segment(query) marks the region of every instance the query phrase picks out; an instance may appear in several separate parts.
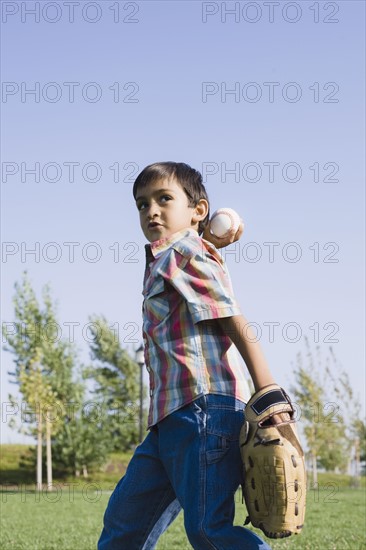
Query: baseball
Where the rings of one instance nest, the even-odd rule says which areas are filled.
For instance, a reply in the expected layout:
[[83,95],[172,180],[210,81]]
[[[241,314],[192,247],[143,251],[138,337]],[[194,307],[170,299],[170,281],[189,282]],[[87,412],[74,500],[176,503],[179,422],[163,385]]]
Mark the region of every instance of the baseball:
[[230,208],[221,208],[214,212],[211,218],[210,230],[213,235],[218,238],[224,238],[228,236],[233,229],[235,234],[239,227],[241,220],[239,214],[234,210]]

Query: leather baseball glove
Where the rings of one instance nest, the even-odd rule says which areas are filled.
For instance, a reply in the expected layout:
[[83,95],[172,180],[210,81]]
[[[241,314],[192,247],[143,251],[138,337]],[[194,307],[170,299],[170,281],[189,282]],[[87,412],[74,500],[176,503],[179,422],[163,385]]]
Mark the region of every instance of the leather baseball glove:
[[[277,384],[272,384],[255,393],[248,402],[245,411],[245,421],[240,433],[240,447],[244,474],[243,493],[248,513],[245,524],[251,522],[253,526],[261,529],[268,538],[281,538],[300,533],[304,523],[306,496],[306,477],[303,451],[298,439],[294,417],[294,409],[287,394]],[[275,424],[272,418],[275,414],[279,423]]]

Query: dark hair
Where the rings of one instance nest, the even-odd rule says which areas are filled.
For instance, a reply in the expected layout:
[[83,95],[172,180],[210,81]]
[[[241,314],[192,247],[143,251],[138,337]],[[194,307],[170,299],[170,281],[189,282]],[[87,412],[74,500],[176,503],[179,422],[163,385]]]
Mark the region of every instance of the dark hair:
[[[162,179],[166,179],[175,178],[187,195],[189,206],[195,207],[202,198],[209,202],[208,196],[205,188],[202,182],[202,176],[200,172],[194,169],[187,164],[168,161],[169,162],[159,162],[149,165],[142,170],[135,180],[133,188],[133,195],[136,201],[137,192],[138,188],[143,188],[149,184]],[[199,222],[198,233],[202,234],[209,220],[209,210],[207,215],[203,220]]]

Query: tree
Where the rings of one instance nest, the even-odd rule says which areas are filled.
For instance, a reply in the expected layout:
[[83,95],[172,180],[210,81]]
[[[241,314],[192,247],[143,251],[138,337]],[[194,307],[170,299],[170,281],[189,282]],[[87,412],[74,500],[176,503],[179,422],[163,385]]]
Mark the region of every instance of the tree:
[[94,470],[102,465],[113,448],[113,443],[110,437],[108,429],[108,419],[98,405],[92,401],[85,401],[85,387],[80,387],[76,401],[69,404],[63,427],[53,442],[55,458],[55,467],[61,476],[63,475],[72,474],[79,478],[81,471],[86,478],[89,472]]
[[330,351],[332,362],[332,366],[327,366],[327,374],[333,385],[333,391],[342,411],[343,418],[347,419],[345,430],[345,434],[347,441],[347,453],[349,464],[348,469],[353,475],[353,484],[358,487],[360,483],[359,474],[360,476],[360,463],[362,459],[362,449],[366,448],[365,433],[361,432],[364,424],[360,417],[361,409],[361,405],[351,386],[348,373],[344,371],[338,362],[331,347]]
[[[36,485],[38,490],[42,490],[42,453],[43,431],[43,420],[45,409],[50,401],[54,399],[54,393],[47,379],[42,375],[41,360],[41,354],[38,348],[35,353],[34,359],[30,359],[28,365],[23,364],[19,364],[19,372],[18,376],[20,389],[28,404],[35,412],[37,431],[37,483]],[[48,487],[52,488],[52,472],[49,471],[49,461],[52,457],[48,452],[47,468],[48,466]],[[47,433],[50,433],[50,429],[47,427]],[[45,422],[49,425],[49,420]]]
[[94,394],[97,402],[103,409],[108,418],[108,429],[114,450],[127,450],[138,441],[138,415],[139,407],[138,403],[139,389],[139,367],[136,363],[121,346],[118,337],[109,327],[105,317],[90,316],[93,341],[90,345],[92,359],[97,361],[97,365],[91,365],[87,370],[87,376],[95,382]]
[[[84,475],[104,462],[109,451],[116,449],[128,449],[138,441],[137,410],[136,398],[138,394],[138,367],[121,347],[114,334],[104,326],[95,324],[95,341],[92,345],[94,356],[101,364],[97,366],[92,365],[87,369],[79,365],[74,345],[60,337],[55,311],[48,284],[43,289],[43,307],[38,302],[25,271],[22,284],[15,283],[16,292],[14,298],[16,331],[3,329],[6,342],[4,349],[14,354],[14,372],[10,373],[18,386],[24,402],[32,413],[27,416],[27,423],[22,416],[21,431],[37,437],[38,448],[31,458],[32,464],[37,464],[37,487],[41,486],[43,440],[46,439],[48,485],[52,485],[52,463],[64,473],[73,473],[77,476],[82,471]],[[86,378],[91,374],[96,376],[97,384],[95,399],[87,400]],[[17,405],[14,396],[8,396],[12,404]]]
[[297,368],[294,372],[296,385],[290,388],[294,396],[295,401],[300,408],[301,416],[304,426],[304,434],[306,438],[311,458],[313,480],[313,484],[317,483],[317,458],[319,453],[321,424],[314,422],[314,417],[313,404],[320,406],[324,397],[322,387],[316,381],[313,375],[313,366],[311,362],[307,369],[304,367],[301,353],[297,354]]
[[[16,292],[13,300],[15,311],[15,333],[2,330],[7,343],[3,348],[14,354],[15,371],[11,373],[19,387],[20,392],[29,409],[36,413],[28,416],[28,427],[21,426],[21,431],[33,435],[37,434],[37,487],[40,488],[42,483],[42,452],[44,431],[46,434],[47,464],[47,476],[49,488],[52,488],[52,464],[51,439],[62,426],[62,419],[65,410],[63,404],[72,397],[75,385],[72,375],[75,362],[75,353],[70,343],[60,340],[54,332],[58,327],[48,284],[43,289],[43,299],[46,307],[41,309],[25,270],[22,283],[15,283]],[[9,396],[12,403],[17,402],[13,396]]]
[[355,424],[356,433],[360,443],[359,449],[360,451],[360,460],[362,461],[366,461],[366,421],[364,420],[358,419]]
[[345,420],[340,408],[338,386],[330,375],[329,362],[329,356],[323,361],[320,349],[317,345],[317,364],[315,365],[314,355],[310,348],[309,342],[306,337],[305,342],[307,350],[305,361],[301,352],[297,356],[297,365],[294,369],[295,383],[291,390],[300,409],[300,418],[310,455],[313,483],[317,484],[317,466],[318,462],[328,470],[340,469],[344,471],[347,464],[347,441]]
[[[355,454],[354,452],[355,460],[355,475],[356,485],[359,485],[359,475],[366,475],[365,467],[366,457],[366,421],[359,419],[357,419],[354,426],[355,428]],[[363,470],[361,473],[361,464],[363,464]]]

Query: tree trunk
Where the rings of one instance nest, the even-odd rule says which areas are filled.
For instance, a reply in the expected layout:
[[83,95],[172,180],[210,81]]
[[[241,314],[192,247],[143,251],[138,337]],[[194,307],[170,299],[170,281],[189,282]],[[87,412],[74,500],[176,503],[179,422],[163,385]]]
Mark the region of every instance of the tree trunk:
[[360,439],[356,436],[355,443],[355,462],[354,481],[354,485],[356,488],[360,487]]
[[42,422],[42,413],[39,406],[37,429],[37,480],[36,489],[40,492],[42,489],[42,433],[43,429]]
[[313,482],[313,486],[316,487],[318,482],[317,471],[317,453],[313,451],[312,451],[311,457],[312,455],[312,470]]
[[47,487],[49,491],[53,491],[52,469],[52,460],[51,437],[51,423],[48,418],[46,412],[46,437],[47,459]]

